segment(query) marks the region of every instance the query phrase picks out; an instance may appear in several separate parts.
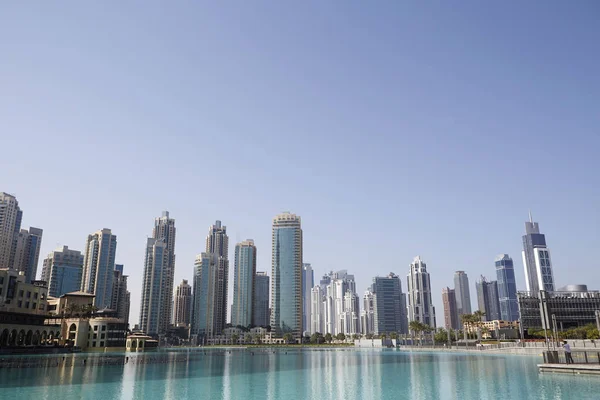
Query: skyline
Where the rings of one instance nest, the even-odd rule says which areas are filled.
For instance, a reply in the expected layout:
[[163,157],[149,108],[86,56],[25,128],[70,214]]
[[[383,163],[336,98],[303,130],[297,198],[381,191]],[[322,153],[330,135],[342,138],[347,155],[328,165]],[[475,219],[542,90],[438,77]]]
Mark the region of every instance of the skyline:
[[23,213],[22,226],[44,229],[40,260],[61,245],[84,252],[86,235],[107,227],[118,237],[116,262],[125,265],[132,305],[130,321],[138,321],[145,245],[150,222],[166,209],[178,222],[175,281],[193,281],[194,258],[203,251],[206,228],[217,219],[226,223],[232,244],[251,237],[257,245],[257,270],[271,272],[271,221],[275,214],[288,209],[302,217],[304,259],[315,270],[315,282],[327,271],[346,269],[355,275],[360,296],[375,276],[400,275],[404,284],[411,260],[418,254],[426,261],[440,325],[441,287],[452,286],[453,272],[462,269],[471,277],[470,293],[475,294],[474,278],[482,274],[493,278],[495,256],[508,253],[514,261],[518,289],[526,288],[520,253],[529,208],[551,247],[556,287],[585,282],[592,289],[600,289],[597,260],[589,252],[600,243],[600,175],[599,145],[600,56],[596,50],[600,37],[597,2],[566,4],[536,1],[527,3],[477,4],[309,4],[277,5],[255,2],[233,8],[204,5],[71,4],[67,7],[19,2],[2,4],[0,34],[11,39],[0,42],[0,50],[10,62],[0,63],[0,116],[1,126],[0,189],[16,195]]
[[[433,304],[436,310],[435,311],[436,324],[439,327],[443,326],[444,311],[442,295],[442,291],[447,285],[441,287],[440,292],[436,294],[435,289],[436,285],[434,283],[437,279],[433,278],[431,283],[432,291],[432,296]],[[359,298],[362,304],[364,293],[371,288],[372,283],[374,278],[378,277],[382,278],[386,275],[375,275],[366,282],[364,291],[360,286],[363,282],[357,279],[357,287],[356,292]],[[136,297],[137,297],[135,292],[132,290],[132,299],[131,301],[134,306],[130,308],[132,312],[130,318],[129,318],[131,326],[135,325],[139,319],[139,314],[142,308],[136,308],[133,302]],[[232,289],[234,285],[233,281],[233,277],[234,271],[233,270],[229,271],[230,275],[228,279],[229,281],[228,296],[227,311],[232,306],[233,302],[233,293]],[[477,286],[479,280],[475,280],[469,279],[469,290],[475,288],[475,294],[478,291]],[[235,247],[236,247],[245,243],[250,243],[254,244],[254,239],[246,239],[237,243],[232,251],[235,258]],[[476,310],[480,308],[479,307],[477,296],[476,297],[475,302],[471,295],[471,306],[472,310]],[[555,287],[559,288],[566,285],[571,284],[579,284],[579,281],[568,281],[570,282],[560,283]],[[221,221],[217,220],[216,225],[212,224],[209,227],[210,230],[214,231],[215,227],[221,230]],[[155,217],[155,221],[161,220],[165,218],[165,214],[169,218],[169,211],[162,211],[161,217]],[[526,286],[525,271],[524,266],[521,266],[522,278],[523,282],[523,286]],[[322,276],[327,274],[331,271],[337,269],[333,269],[328,271],[325,271],[315,279],[316,283]],[[270,277],[272,272],[268,270],[261,271],[257,266],[256,272],[266,273]],[[457,273],[467,272],[460,269],[460,271],[453,271],[453,281],[455,285],[455,281],[454,279]],[[121,265],[121,269],[123,263],[119,263],[118,256],[118,249],[117,251],[117,255],[115,258],[115,265]],[[526,225],[533,222],[531,214],[531,211],[529,211],[529,219],[525,223]],[[521,291],[526,290],[526,287],[522,287],[517,283],[517,290]],[[501,254],[496,256],[494,260],[494,264],[498,261],[498,257],[502,256],[506,256],[508,254]],[[41,278],[41,270],[43,269],[38,267],[38,274],[37,278]],[[231,316],[229,312],[227,314],[227,321],[231,323]],[[110,228],[103,228],[96,233],[96,234],[103,230],[112,231]],[[206,241],[205,245],[209,246],[208,245],[208,241],[211,236],[210,235],[205,239]],[[195,258],[199,257],[203,252],[196,254]],[[53,252],[61,249],[58,248],[51,251],[48,255]],[[191,275],[193,281],[194,270],[192,269]],[[171,297],[175,297],[175,287]],[[302,266],[311,265],[311,263],[304,263]],[[175,265],[175,269],[176,277],[178,269]],[[42,256],[43,253],[40,253],[40,260],[42,260]],[[421,256],[416,256],[413,261],[419,258]],[[594,287],[589,285],[591,290],[594,290]],[[119,237],[113,231],[112,233],[113,235]],[[188,280],[188,278],[184,276],[183,280]],[[141,297],[141,292],[137,294],[137,295]],[[407,285],[406,280],[403,285]],[[70,252],[74,249],[69,248]],[[480,273],[481,278],[483,274],[484,273]],[[150,236],[147,240],[151,240]],[[395,273],[395,270],[390,272]],[[517,277],[517,282],[520,280]],[[495,277],[495,274],[493,275],[489,275]],[[172,222],[175,219],[171,219]],[[43,258],[47,258],[45,255]],[[185,275],[185,272],[181,274]],[[410,267],[408,269],[410,272]],[[225,229],[225,226],[222,228]],[[19,201],[19,205],[21,204]],[[139,302],[136,304],[140,304]],[[297,216],[301,217],[300,215]],[[43,240],[42,243],[43,246]]]

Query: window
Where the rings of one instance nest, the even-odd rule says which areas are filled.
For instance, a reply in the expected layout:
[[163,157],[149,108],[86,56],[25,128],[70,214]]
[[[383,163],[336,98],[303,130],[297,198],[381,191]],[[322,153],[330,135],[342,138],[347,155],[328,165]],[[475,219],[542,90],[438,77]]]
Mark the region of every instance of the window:
[[104,347],[104,343],[102,340],[100,343],[100,347]]
[[25,304],[25,308],[29,309],[30,303],[28,300]]
[[106,334],[102,333],[100,339],[105,339],[105,335]]
[[34,294],[34,299],[38,299],[38,294],[36,291]]
[[31,292],[29,291],[27,291],[27,298],[31,298]]
[[22,306],[22,302],[20,299],[17,304],[17,305],[20,309]]
[[97,335],[95,332],[93,335],[93,339],[97,339]]
[[23,290],[20,290],[19,293],[19,297],[23,297]]
[[98,330],[98,326],[96,324],[93,328],[94,331],[97,331]]
[[4,280],[4,277],[0,277],[0,284],[3,284]]
[[33,303],[33,305],[32,309],[35,309],[33,310],[37,309],[37,303]]
[[102,331],[106,331],[106,326],[104,326],[106,325],[102,326]]

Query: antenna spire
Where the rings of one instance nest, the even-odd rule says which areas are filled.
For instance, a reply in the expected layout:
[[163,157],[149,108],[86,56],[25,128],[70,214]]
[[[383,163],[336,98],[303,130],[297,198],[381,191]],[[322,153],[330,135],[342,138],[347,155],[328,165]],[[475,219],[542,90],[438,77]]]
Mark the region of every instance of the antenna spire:
[[533,223],[533,219],[532,217],[531,210],[529,210],[529,220],[532,224]]

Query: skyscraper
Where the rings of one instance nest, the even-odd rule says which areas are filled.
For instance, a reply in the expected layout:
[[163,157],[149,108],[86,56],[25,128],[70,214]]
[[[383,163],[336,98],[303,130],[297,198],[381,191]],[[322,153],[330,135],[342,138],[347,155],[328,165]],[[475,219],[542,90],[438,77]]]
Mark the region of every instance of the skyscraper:
[[152,238],[147,238],[140,310],[140,327],[145,333],[154,337],[165,334],[172,319],[173,293],[175,258],[175,243],[176,235],[175,220],[169,217],[169,212],[163,211],[161,217],[155,218]]
[[128,276],[123,274],[124,269],[122,264],[117,264],[114,271],[112,296],[110,308],[116,312],[118,318],[122,319],[125,324],[129,324],[130,304],[130,293],[127,289],[127,280]]
[[8,193],[0,192],[0,268],[7,268],[12,269],[14,260],[18,236],[21,227],[22,213],[16,198]]
[[463,314],[472,314],[470,293],[468,275],[463,271],[456,271],[454,275],[455,294],[457,310],[459,321]]
[[553,272],[549,249],[546,244],[545,235],[540,233],[538,223],[533,221],[530,213],[529,215],[530,221],[525,223],[526,229],[526,234],[522,237],[523,241],[523,250],[522,255],[525,273],[527,291],[531,292],[536,296],[540,290],[550,291],[554,291],[554,285]]
[[476,282],[476,287],[479,310],[485,313],[484,318],[485,321],[499,320],[501,316],[500,311],[497,281],[489,281],[482,275],[480,281]]
[[174,311],[173,324],[176,326],[189,326],[191,321],[192,303],[192,287],[188,283],[188,281],[184,279],[177,287],[176,290],[174,302]]
[[340,333],[343,333],[348,336],[349,335],[359,334],[361,332],[360,323],[360,315],[359,296],[353,291],[347,290],[344,295],[343,308],[340,317],[341,326]]
[[311,330],[311,301],[312,289],[314,286],[314,273],[310,263],[303,263],[302,280],[302,292],[303,314],[303,331],[307,331],[313,333]]
[[48,296],[55,297],[59,297],[64,294],[81,290],[82,273],[84,258],[80,251],[72,250],[66,246],[62,246],[52,252],[44,259],[41,280],[47,282],[48,286]]
[[147,334],[154,337],[165,334],[167,332],[169,321],[169,312],[172,293],[168,291],[169,257],[166,243],[163,239],[147,238],[146,251],[140,308],[140,329]]
[[311,290],[311,324],[310,333],[324,333],[325,331],[324,327],[325,321],[325,308],[324,294],[322,289],[320,285],[316,285]]
[[373,329],[375,334],[378,335],[385,333],[389,334],[393,332],[403,334],[408,332],[408,325],[406,311],[407,311],[405,298],[401,288],[401,281],[399,277],[392,272],[386,277],[375,277],[373,280],[372,290],[373,294]]
[[256,259],[257,261],[256,247],[253,240],[249,239],[236,245],[235,249],[234,266],[234,276],[233,299],[231,322],[232,326],[241,326],[246,327],[252,325],[253,298],[255,291]]
[[262,272],[258,271],[255,276],[255,291],[253,301],[253,312],[252,310],[253,320],[252,324],[257,327],[265,327],[270,324],[269,313],[269,305],[270,279],[266,272]]
[[498,286],[498,290],[501,318],[502,320],[511,321],[518,321],[520,316],[518,302],[516,284],[513,261],[508,254],[503,254],[496,257],[495,262]]
[[[375,326],[374,328],[375,320],[374,316],[375,308],[375,299],[374,294],[370,288],[364,293],[363,300],[363,309],[361,312],[361,332],[364,334],[373,334],[375,331]],[[405,305],[400,305],[404,312],[406,319],[406,309]]]
[[111,308],[112,286],[114,273],[117,238],[110,230],[105,228],[94,233],[88,236],[84,256],[84,261],[82,273],[82,282],[81,291],[95,295],[94,304],[98,309]]
[[209,338],[221,334],[225,326],[227,315],[228,275],[229,266],[228,255],[228,237],[226,233],[226,227],[221,225],[220,220],[210,227],[206,242],[206,252],[200,254],[196,258],[194,273],[192,328],[192,335],[196,335],[199,341],[203,342],[205,338]]
[[172,319],[173,293],[174,285],[175,263],[175,244],[176,236],[175,219],[170,218],[168,211],[163,211],[161,217],[155,218],[155,222],[153,230],[153,238],[164,242],[166,246],[165,251],[167,259],[163,280],[164,291],[168,294],[161,301],[161,307],[165,310],[167,321],[167,325]]
[[442,289],[442,298],[444,310],[444,314],[445,328],[457,330],[461,328],[460,320],[459,320],[456,303],[455,293],[454,289],[451,289],[448,287]]
[[[324,333],[328,333],[335,335],[342,333],[347,334],[344,318],[349,319],[351,316],[343,316],[346,312],[345,296],[349,292],[356,295],[356,287],[354,275],[348,274],[346,269],[329,273],[329,283],[326,287],[323,307],[324,313]],[[357,319],[359,316],[359,310],[356,309]]]
[[303,306],[302,299],[302,276],[303,254],[303,242],[300,216],[286,212],[276,216],[273,220],[272,233],[272,254],[271,297],[272,303],[271,326],[276,335],[282,336],[287,333],[291,333],[294,337],[299,338],[302,333],[302,310]]
[[407,276],[408,284],[408,321],[418,321],[434,328],[436,327],[435,314],[435,309],[432,302],[432,297],[429,274],[426,269],[426,265],[418,255],[410,266],[410,271]]
[[12,268],[20,272],[22,272],[25,278],[25,282],[29,283],[36,279],[43,230],[38,228],[30,227],[30,230],[21,229],[17,236],[16,246],[14,254],[14,258],[12,264]]

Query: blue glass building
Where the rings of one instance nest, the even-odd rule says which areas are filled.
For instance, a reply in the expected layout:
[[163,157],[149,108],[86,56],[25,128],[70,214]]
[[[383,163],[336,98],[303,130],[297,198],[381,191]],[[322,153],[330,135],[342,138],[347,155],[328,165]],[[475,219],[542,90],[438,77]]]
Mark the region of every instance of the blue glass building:
[[43,266],[41,279],[47,282],[48,286],[48,295],[52,297],[59,297],[64,294],[80,290],[82,277],[83,259],[84,258],[80,251],[69,249],[68,246],[64,246],[50,253],[43,262]]
[[514,268],[513,261],[508,254],[502,254],[497,257],[495,261],[497,279],[498,293],[500,308],[501,319],[508,321],[516,321],[520,319]]
[[246,327],[252,324],[253,298],[255,290],[256,258],[256,248],[253,240],[250,239],[237,244],[235,248],[234,267],[234,277],[233,296],[232,315],[231,322],[232,326],[241,326]]
[[98,309],[110,308],[111,302],[116,250],[117,240],[116,236],[112,234],[110,229],[103,229],[88,236],[84,258],[81,291],[95,295],[94,304]]
[[276,216],[273,220],[272,235],[272,266],[271,283],[272,303],[271,326],[276,335],[282,336],[290,332],[294,337],[299,338],[302,333],[302,318],[303,314],[302,291],[302,280],[303,260],[302,237],[301,220],[299,216],[287,212]]

